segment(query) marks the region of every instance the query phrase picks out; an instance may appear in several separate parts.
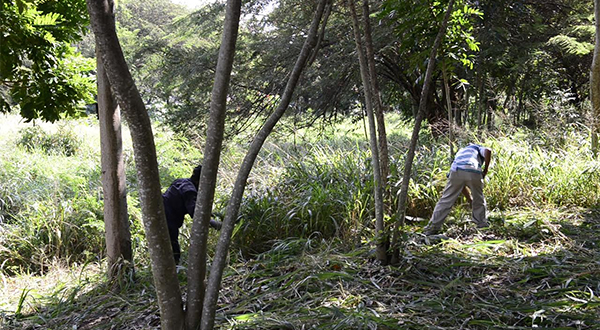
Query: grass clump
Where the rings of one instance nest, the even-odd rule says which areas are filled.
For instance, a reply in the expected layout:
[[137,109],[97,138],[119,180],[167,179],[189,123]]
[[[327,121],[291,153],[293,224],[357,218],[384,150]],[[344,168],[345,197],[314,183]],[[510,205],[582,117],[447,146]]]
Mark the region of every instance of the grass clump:
[[[56,136],[63,135],[69,137],[70,141],[83,141],[86,136],[72,129],[67,132],[67,126],[60,126],[52,136],[42,132],[51,132],[54,127],[50,125],[44,129],[37,126],[20,129],[25,125],[18,123],[10,126],[6,136],[0,142],[0,151],[5,156],[0,159],[0,258],[0,272],[11,275],[22,273],[46,273],[49,267],[58,261],[69,263],[82,263],[102,259],[104,254],[104,231],[99,161],[99,153],[88,146],[75,150],[76,144],[64,149],[69,143],[61,144],[47,148],[42,144],[54,141],[36,141],[38,137]],[[37,152],[33,149],[15,147],[26,141],[34,148],[43,147],[46,152]],[[78,158],[68,156],[69,152],[79,152]],[[23,134],[11,135],[17,131]],[[9,122],[11,118],[2,118]],[[16,136],[12,139],[7,136]]]
[[55,155],[74,156],[80,151],[82,143],[72,130],[61,126],[56,132],[47,132],[39,126],[32,126],[21,129],[19,132],[20,138],[17,143],[18,146],[23,148],[29,152],[33,152],[35,150],[39,150],[49,155]]
[[490,145],[494,151],[494,165],[490,173],[490,178],[486,186],[486,191],[489,205],[495,208],[506,209],[513,207],[537,207],[543,205],[553,206],[586,207],[594,207],[600,205],[600,162],[593,159],[586,142],[578,139],[576,134],[571,140],[566,141],[562,149],[548,148],[538,145],[527,144],[527,136],[521,132],[516,134],[516,138],[502,137],[492,139]]
[[235,237],[237,247],[252,254],[263,252],[270,248],[270,241],[290,237],[309,237],[316,234],[324,238],[339,237],[351,240],[356,230],[367,224],[370,212],[372,181],[367,178],[366,154],[357,150],[346,152],[337,152],[326,147],[316,146],[303,156],[286,158],[286,167],[277,180],[266,189],[254,191],[246,198],[242,207],[241,226]]
[[64,201],[53,200],[37,203],[28,207],[9,223],[0,227],[0,257],[3,261],[2,271],[10,275],[24,272],[45,273],[55,260],[61,260],[71,263],[76,262],[83,263],[93,260],[100,260],[104,255],[104,224],[102,220],[101,205],[95,196]]

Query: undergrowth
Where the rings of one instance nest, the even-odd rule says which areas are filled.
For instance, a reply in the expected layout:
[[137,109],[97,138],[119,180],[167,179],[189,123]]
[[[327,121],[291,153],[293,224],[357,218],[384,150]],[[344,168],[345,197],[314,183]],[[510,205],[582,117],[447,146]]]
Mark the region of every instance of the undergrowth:
[[[492,227],[480,232],[460,221],[452,222],[448,227],[447,239],[432,241],[419,234],[410,226],[405,229],[408,233],[399,266],[381,266],[375,262],[369,245],[354,247],[336,239],[325,240],[320,237],[283,239],[276,241],[272,248],[251,259],[234,262],[226,269],[217,314],[217,329],[227,330],[322,329],[403,329],[522,329],[541,328],[564,329],[599,329],[600,298],[599,245],[600,212],[580,209],[569,211],[554,209],[547,212],[521,210],[517,212],[495,213]],[[22,329],[120,329],[124,330],[159,329],[158,311],[148,268],[141,266],[135,279],[121,292],[111,292],[97,269],[80,273],[68,286],[60,285],[41,298],[38,292],[23,291],[26,296],[20,314],[3,314],[2,328],[7,330]]]
[[[219,324],[222,329],[348,329],[499,328],[558,327],[595,330],[594,316],[598,316],[598,241],[600,194],[600,163],[592,159],[584,137],[574,128],[562,134],[560,144],[524,130],[478,136],[461,131],[454,149],[473,140],[493,148],[493,159],[485,188],[492,228],[479,233],[468,221],[470,210],[464,200],[457,204],[443,229],[449,240],[431,242],[418,234],[431,213],[444,186],[450,165],[450,147],[441,140],[434,140],[427,128],[421,134],[409,188],[407,214],[414,217],[404,229],[401,264],[395,267],[381,267],[372,262],[373,216],[371,165],[367,141],[360,126],[346,124],[318,132],[296,132],[294,136],[274,135],[260,154],[250,178],[234,236],[231,264],[223,286]],[[138,201],[137,181],[130,143],[124,132],[128,191],[128,204],[138,275],[125,293],[110,293],[102,278],[104,238],[98,140],[96,124],[82,121],[68,126],[79,145],[73,153],[17,146],[22,141],[32,140],[31,129],[18,132],[23,123],[7,125],[0,136],[0,272],[3,286],[14,295],[2,298],[2,329],[158,329],[158,319]],[[202,157],[199,147],[158,127],[156,141],[161,182],[165,188],[176,178],[189,176]],[[97,278],[80,276],[73,287],[60,286],[54,291],[48,289],[44,300],[27,286],[15,294],[10,283],[24,275],[49,277],[58,263],[67,268],[90,265]],[[394,116],[389,126],[391,207],[386,221],[393,222],[395,201],[401,182],[410,125]],[[248,141],[230,141],[224,153],[215,200],[215,212],[224,210]],[[181,233],[181,246],[188,246],[190,222],[189,218]],[[43,134],[53,135],[57,130],[43,126]]]

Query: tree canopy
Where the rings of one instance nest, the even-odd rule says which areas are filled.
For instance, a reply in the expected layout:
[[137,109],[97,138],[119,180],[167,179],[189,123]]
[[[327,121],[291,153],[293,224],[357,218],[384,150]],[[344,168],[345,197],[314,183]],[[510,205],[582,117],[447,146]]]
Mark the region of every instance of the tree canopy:
[[9,0],[2,2],[0,36],[0,112],[8,112],[15,108],[19,110],[22,116],[29,120],[39,118],[49,121],[55,121],[65,116],[77,116],[84,113],[86,103],[92,103],[95,92],[93,73],[95,62],[80,56],[70,44],[80,39],[88,23],[85,1],[79,0],[51,1],[39,1]]

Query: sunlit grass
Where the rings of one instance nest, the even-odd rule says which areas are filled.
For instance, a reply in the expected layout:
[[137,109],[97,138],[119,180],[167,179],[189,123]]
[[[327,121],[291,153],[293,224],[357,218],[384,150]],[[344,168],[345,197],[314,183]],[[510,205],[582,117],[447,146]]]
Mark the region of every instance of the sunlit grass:
[[23,273],[16,276],[8,276],[4,274],[0,274],[0,293],[0,312],[6,313],[11,312],[16,313],[18,316],[29,315],[39,312],[40,307],[47,303],[52,302],[53,298],[63,297],[61,299],[85,293],[91,281],[98,281],[101,275],[101,271],[97,264],[74,264],[69,266],[57,260],[54,263],[48,266],[49,271],[41,276],[34,274]]
[[[427,240],[420,233],[442,191],[450,165],[449,148],[443,140],[434,141],[427,129],[422,132],[409,188],[408,215],[422,217],[422,222],[407,222],[400,265],[384,267],[372,262],[373,214],[371,161],[363,123],[346,122],[322,131],[301,130],[292,135],[276,134],[269,138],[249,178],[229,267],[223,285],[218,321],[222,329],[351,329],[496,328],[567,327],[578,324],[585,330],[599,314],[598,231],[599,164],[590,158],[584,137],[575,130],[559,135],[560,143],[527,131],[515,130],[512,135],[483,136],[481,142],[494,150],[493,164],[485,185],[491,227],[478,231],[469,220],[471,210],[463,200],[454,209],[444,227],[445,240]],[[138,278],[130,283],[125,292],[113,293],[103,281],[103,241],[98,134],[94,122],[64,123],[84,142],[75,157],[25,150],[15,147],[22,124],[13,117],[4,116],[0,132],[0,210],[2,217],[0,244],[2,291],[0,307],[5,329],[21,329],[26,326],[57,329],[110,329],[158,329],[159,325],[137,195],[137,181],[128,133],[124,132],[130,212]],[[166,188],[174,178],[189,176],[191,170],[202,158],[202,148],[159,127],[155,129],[161,183]],[[215,209],[223,211],[249,141],[245,140],[228,141],[221,159]],[[389,124],[392,196],[398,191],[411,125],[396,117]],[[188,246],[190,219],[181,234],[182,247]],[[478,140],[474,135],[461,132],[459,145]],[[82,252],[71,241],[88,244]],[[43,125],[50,133],[58,127]],[[211,231],[211,245],[218,233]]]

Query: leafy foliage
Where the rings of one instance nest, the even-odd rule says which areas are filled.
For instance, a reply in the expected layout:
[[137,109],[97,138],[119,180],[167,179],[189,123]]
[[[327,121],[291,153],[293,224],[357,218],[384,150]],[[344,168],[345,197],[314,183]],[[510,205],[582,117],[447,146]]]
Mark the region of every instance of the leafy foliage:
[[[594,42],[588,28],[592,2],[586,1],[559,1],[551,3],[542,3],[513,0],[479,2],[481,9],[484,13],[484,19],[477,28],[478,38],[481,42],[481,54],[477,61],[481,68],[480,76],[486,75],[489,79],[483,81],[489,89],[494,90],[493,95],[483,96],[496,100],[500,97],[505,96],[504,108],[512,114],[518,123],[540,124],[544,118],[537,118],[538,111],[543,105],[538,101],[551,99],[556,92],[569,95],[567,103],[580,108],[588,93],[588,73],[591,62],[590,44]],[[530,116],[520,116],[525,112]]]
[[5,113],[18,106],[23,117],[29,120],[39,118],[53,122],[65,116],[78,116],[84,114],[83,104],[92,103],[95,89],[94,80],[89,76],[95,65],[91,60],[85,60],[75,53],[70,43],[79,40],[83,29],[88,22],[85,1],[81,0],[35,2],[17,0],[13,1],[3,1],[0,19],[3,23],[0,29],[0,82],[0,112]]

